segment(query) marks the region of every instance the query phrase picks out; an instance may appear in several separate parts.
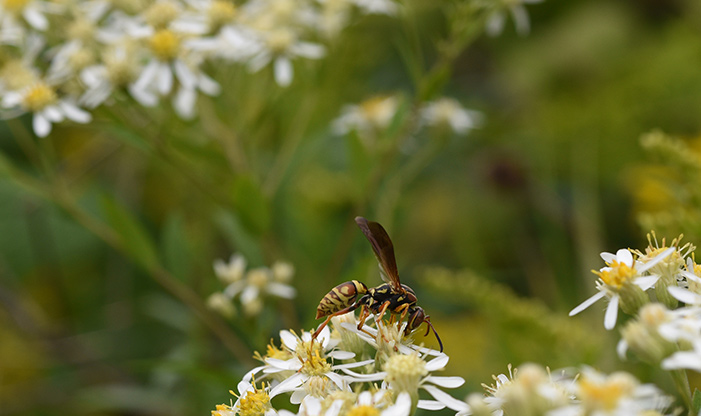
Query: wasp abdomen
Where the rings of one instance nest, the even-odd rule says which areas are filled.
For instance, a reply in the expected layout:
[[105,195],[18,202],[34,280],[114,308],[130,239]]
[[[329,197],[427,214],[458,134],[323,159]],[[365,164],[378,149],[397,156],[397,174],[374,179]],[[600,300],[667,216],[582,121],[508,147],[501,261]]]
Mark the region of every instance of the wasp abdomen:
[[348,307],[354,303],[358,295],[365,295],[367,292],[367,287],[363,283],[356,280],[352,280],[338,285],[326,294],[319,304],[317,310],[316,319],[330,315],[343,309]]

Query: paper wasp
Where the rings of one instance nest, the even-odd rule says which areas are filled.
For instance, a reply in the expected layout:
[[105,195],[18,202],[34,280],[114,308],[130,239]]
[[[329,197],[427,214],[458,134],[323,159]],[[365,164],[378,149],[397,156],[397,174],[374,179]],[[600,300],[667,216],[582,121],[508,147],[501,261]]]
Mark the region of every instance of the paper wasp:
[[350,312],[361,307],[358,329],[361,330],[367,317],[372,313],[375,317],[376,322],[379,322],[387,311],[391,312],[393,321],[395,315],[399,315],[399,322],[408,316],[407,325],[404,331],[405,336],[425,322],[427,326],[426,336],[432,329],[440,346],[440,352],[444,351],[442,342],[431,322],[429,317],[417,303],[416,293],[408,286],[400,283],[392,242],[386,231],[379,223],[370,221],[362,217],[356,217],[355,221],[371,245],[374,253],[380,264],[384,283],[378,287],[369,288],[360,281],[354,280],[340,284],[327,293],[320,302],[317,309],[316,319],[327,317],[313,335],[314,340],[328,323],[332,317]]

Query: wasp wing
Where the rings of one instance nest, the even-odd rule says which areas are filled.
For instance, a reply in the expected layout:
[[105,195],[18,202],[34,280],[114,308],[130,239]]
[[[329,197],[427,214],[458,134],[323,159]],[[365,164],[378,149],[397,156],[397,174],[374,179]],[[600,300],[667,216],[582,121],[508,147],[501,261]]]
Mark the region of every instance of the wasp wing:
[[371,244],[373,251],[381,266],[383,280],[390,284],[394,290],[399,292],[403,291],[399,278],[392,241],[386,231],[379,223],[370,221],[362,217],[356,217],[355,220],[360,229]]

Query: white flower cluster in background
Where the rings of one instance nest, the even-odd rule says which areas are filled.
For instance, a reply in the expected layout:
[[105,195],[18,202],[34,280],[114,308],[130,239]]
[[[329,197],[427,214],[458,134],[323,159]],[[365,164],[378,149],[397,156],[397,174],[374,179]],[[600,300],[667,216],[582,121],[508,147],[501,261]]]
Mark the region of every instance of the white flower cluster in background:
[[[442,389],[457,388],[465,382],[462,378],[435,375],[444,369],[449,360],[446,354],[413,344],[411,337],[403,337],[404,325],[388,324],[369,318],[361,331],[353,313],[333,318],[331,324],[322,330],[317,339],[313,339],[311,333],[304,331],[300,334],[286,330],[280,331],[281,347],[270,343],[264,356],[256,354],[262,365],[248,372],[238,386],[238,400],[230,405],[218,405],[212,416],[226,416],[236,414],[243,416],[266,415],[334,416],[359,415],[408,416],[417,409],[434,410],[449,408],[456,412],[468,410],[467,404],[450,396]],[[289,403],[300,406],[296,412],[274,409],[272,398],[289,395]],[[374,324],[372,331],[364,332]]]
[[536,364],[528,363],[512,371],[509,367],[509,375],[501,374],[495,377],[495,384],[485,387],[487,395],[473,394],[466,399],[471,410],[458,415],[489,416],[518,415],[576,416],[595,415],[655,415],[676,414],[670,409],[674,400],[653,385],[640,383],[634,376],[625,372],[616,372],[609,375],[603,374],[589,367],[584,367],[579,374],[572,374],[572,371],[562,371],[552,374],[548,369]]
[[294,268],[291,264],[283,262],[276,262],[270,267],[260,267],[247,270],[247,262],[241,254],[233,254],[228,263],[218,259],[214,263],[215,274],[221,282],[226,285],[223,291],[212,294],[208,300],[208,305],[227,317],[233,317],[237,313],[233,303],[234,298],[239,299],[245,316],[256,316],[263,310],[265,297],[274,297],[288,299],[295,298],[296,290],[289,285],[294,275]]
[[91,122],[91,110],[129,97],[145,107],[154,106],[164,99],[170,100],[175,111],[181,118],[190,119],[196,115],[196,101],[200,94],[214,96],[221,92],[220,83],[207,73],[213,65],[237,64],[256,72],[271,64],[277,84],[284,87],[293,81],[295,59],[319,59],[325,55],[325,44],[350,24],[353,16],[372,13],[395,14],[398,6],[391,0],[248,0],[242,4],[227,0],[66,0],[62,1],[26,0],[0,1],[0,113],[5,119],[31,112],[34,132],[41,138],[49,134],[53,124],[67,119],[80,123]]

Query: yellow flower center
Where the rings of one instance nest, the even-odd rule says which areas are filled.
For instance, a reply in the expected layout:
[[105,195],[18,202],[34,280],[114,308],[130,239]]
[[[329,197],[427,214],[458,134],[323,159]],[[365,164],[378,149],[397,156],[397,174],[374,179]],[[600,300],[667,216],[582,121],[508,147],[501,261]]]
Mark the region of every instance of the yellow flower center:
[[30,0],[3,0],[3,5],[5,10],[12,13],[17,13],[23,11],[26,5],[28,4]]
[[10,90],[18,90],[37,82],[38,82],[35,74],[30,70],[27,67],[20,59],[15,60],[11,60],[5,63],[0,70],[0,77],[5,83],[6,87]]
[[231,21],[235,17],[236,13],[236,8],[233,3],[223,0],[215,0],[207,11],[208,17],[211,25],[217,28]]
[[[318,349],[315,349],[311,354],[307,354],[307,356],[303,363],[300,371],[307,375],[312,376],[320,376],[325,374],[331,371],[331,364],[328,363],[326,359],[322,357]],[[301,346],[304,343],[300,343]]]
[[625,264],[614,260],[610,267],[610,269],[601,271],[592,271],[598,275],[606,285],[620,289],[623,285],[637,275],[636,269]]
[[211,411],[211,416],[233,416],[236,414],[230,406],[223,404],[219,404],[221,405],[216,405],[215,410]]
[[264,268],[257,268],[249,271],[247,275],[247,280],[250,285],[260,288],[264,288],[270,280],[270,269]]
[[164,61],[168,61],[176,57],[177,57],[180,45],[180,39],[175,33],[167,29],[163,29],[156,32],[150,39],[150,48],[158,58]]
[[52,104],[57,100],[57,96],[54,90],[44,83],[38,83],[31,87],[24,97],[23,106],[28,110],[32,112],[39,111]]
[[349,410],[346,416],[379,416],[380,412],[377,408],[367,405],[363,405],[357,406]]
[[291,354],[287,351],[276,347],[272,342],[266,346],[266,357],[278,359],[282,360],[286,360],[291,358]]
[[405,391],[413,394],[418,388],[421,377],[427,375],[426,363],[417,355],[403,355],[397,354],[390,357],[384,365],[383,369],[387,374],[386,381],[392,384],[397,391]]
[[267,42],[270,49],[276,52],[282,52],[289,48],[289,47],[294,41],[294,37],[293,33],[289,30],[281,29],[277,29],[279,30],[274,30],[268,33]]
[[144,13],[145,20],[150,25],[158,29],[162,29],[166,27],[174,20],[178,17],[179,10],[172,2],[162,1],[150,6]]
[[360,104],[360,110],[365,118],[376,126],[382,128],[386,127],[395,115],[397,108],[396,100],[392,97],[380,96],[368,99]]
[[579,395],[585,408],[590,409],[612,410],[616,408],[620,400],[625,396],[630,395],[636,383],[627,374],[619,373],[610,375],[607,380],[600,382],[583,377],[579,384]]
[[254,386],[254,390],[249,391],[239,400],[239,416],[262,416],[270,407],[270,397],[264,388],[259,389]]

